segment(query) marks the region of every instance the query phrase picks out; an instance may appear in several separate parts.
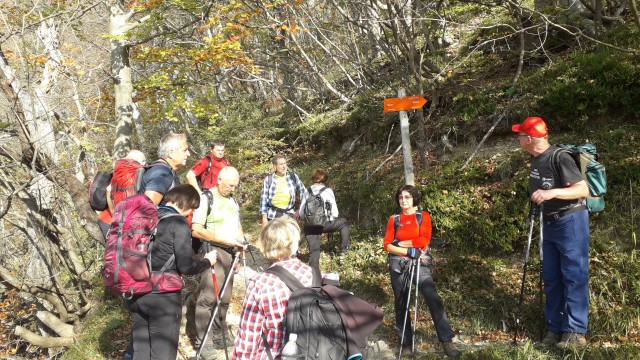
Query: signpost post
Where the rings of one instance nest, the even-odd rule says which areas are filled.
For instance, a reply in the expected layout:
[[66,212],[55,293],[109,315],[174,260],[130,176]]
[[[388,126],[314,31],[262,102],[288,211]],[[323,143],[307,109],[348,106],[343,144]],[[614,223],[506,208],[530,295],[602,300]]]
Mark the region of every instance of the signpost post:
[[407,185],[415,185],[410,139],[409,122],[406,110],[416,110],[421,108],[426,104],[427,100],[420,96],[406,96],[405,90],[402,88],[398,90],[398,98],[390,98],[384,100],[384,112],[399,112],[400,120],[400,127],[403,152],[405,179]]

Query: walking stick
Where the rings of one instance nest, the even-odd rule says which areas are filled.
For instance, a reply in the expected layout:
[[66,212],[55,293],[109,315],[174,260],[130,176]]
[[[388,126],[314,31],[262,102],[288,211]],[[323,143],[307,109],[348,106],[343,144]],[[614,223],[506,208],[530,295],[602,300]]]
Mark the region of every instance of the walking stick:
[[405,277],[403,280],[403,289],[407,288],[406,287],[406,283],[408,280],[408,288],[407,295],[405,303],[405,311],[401,337],[399,353],[398,360],[400,360],[402,354],[402,350],[405,334],[406,325],[408,317],[410,300],[411,291],[413,276],[415,268],[413,261],[411,261],[410,269],[410,273],[409,277]]
[[416,277],[415,294],[414,315],[414,319],[412,337],[412,352],[415,353],[415,337],[416,333],[417,317],[418,296],[419,284],[419,276],[420,264],[421,260],[419,256],[416,259]]
[[[220,299],[222,296],[230,281],[233,276],[233,270],[239,261],[239,256],[235,255],[230,269],[231,269],[227,275],[223,285],[219,292],[216,290],[216,298],[217,300],[208,323],[206,332],[201,342],[200,346],[196,355],[196,360],[201,359],[201,354],[214,321],[215,317],[218,313],[220,306]],[[223,325],[223,344],[225,348],[225,355],[228,360],[228,354],[226,345],[225,329]],[[212,279],[214,282],[214,291],[217,286],[217,282],[215,280],[215,273],[212,273]]]
[[540,270],[539,279],[539,305],[542,309],[543,315],[543,320],[541,328],[541,341],[544,336],[545,322],[543,302],[543,277],[542,279],[543,273],[543,246],[544,242],[543,237],[543,228],[544,224],[543,217],[543,208],[544,204],[540,204],[539,213],[539,247],[540,265],[539,272]]
[[529,227],[527,245],[525,251],[522,281],[519,298],[518,306],[518,310],[516,314],[516,321],[513,339],[513,345],[517,345],[517,337],[518,331],[520,327],[520,316],[522,312],[522,306],[524,299],[524,295],[526,275],[529,260],[530,250],[536,213],[536,209],[533,203],[530,203]]

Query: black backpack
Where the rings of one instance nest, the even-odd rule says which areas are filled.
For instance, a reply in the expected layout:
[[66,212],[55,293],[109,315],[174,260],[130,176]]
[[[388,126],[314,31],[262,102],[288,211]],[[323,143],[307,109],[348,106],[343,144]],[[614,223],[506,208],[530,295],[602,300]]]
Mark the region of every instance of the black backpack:
[[297,343],[300,354],[306,355],[305,359],[330,360],[347,358],[347,341],[346,332],[337,306],[325,291],[319,285],[320,280],[318,275],[314,273],[314,287],[306,287],[287,270],[279,266],[274,266],[264,271],[277,276],[293,291],[287,303],[286,330],[285,335],[287,339],[290,333],[297,333]]
[[101,171],[96,173],[89,185],[88,197],[89,203],[92,209],[98,211],[102,211],[106,210],[108,206],[106,192],[106,188],[109,186],[113,176],[113,171]]
[[311,190],[311,188],[308,189],[309,195],[306,201],[304,209],[304,220],[305,226],[318,227],[322,227],[326,224],[327,220],[327,215],[325,209],[325,203],[320,194],[327,188],[323,187],[318,193],[314,195]]

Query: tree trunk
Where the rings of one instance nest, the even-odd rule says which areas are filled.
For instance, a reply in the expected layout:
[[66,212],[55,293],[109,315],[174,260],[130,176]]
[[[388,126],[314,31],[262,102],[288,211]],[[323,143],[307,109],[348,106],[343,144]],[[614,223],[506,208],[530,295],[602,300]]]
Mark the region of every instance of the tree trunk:
[[[410,137],[409,120],[406,111],[399,111],[400,123],[400,127],[403,151],[404,166],[405,180],[405,184],[411,185],[415,185],[414,175]],[[398,97],[401,98],[406,96],[405,89],[398,89]]]
[[132,143],[131,138],[133,126],[133,88],[129,58],[129,44],[125,37],[127,32],[131,27],[128,23],[132,13],[126,11],[123,0],[113,0],[110,6],[110,22],[109,27],[112,38],[110,46],[111,52],[111,74],[114,85],[116,137],[114,144],[113,157],[117,159],[125,157],[132,147]]

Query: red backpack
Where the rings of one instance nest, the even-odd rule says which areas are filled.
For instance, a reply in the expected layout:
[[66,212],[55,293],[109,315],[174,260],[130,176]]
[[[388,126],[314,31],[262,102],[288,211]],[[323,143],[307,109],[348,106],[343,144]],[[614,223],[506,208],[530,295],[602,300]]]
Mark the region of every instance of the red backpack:
[[114,205],[115,206],[124,199],[137,194],[138,192],[145,169],[139,162],[129,159],[118,159],[115,163],[112,180],[111,181],[111,199]]
[[175,262],[175,254],[164,264],[160,271],[151,272],[151,253],[154,241],[156,229],[159,221],[170,216],[182,216],[178,214],[167,214],[159,219],[156,205],[145,195],[134,195],[123,200],[116,206],[107,240],[107,244],[104,259],[103,279],[107,288],[113,293],[129,299],[133,296],[146,294],[152,291],[159,291],[163,292],[178,291],[182,289],[182,280],[179,274],[164,272]]

